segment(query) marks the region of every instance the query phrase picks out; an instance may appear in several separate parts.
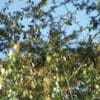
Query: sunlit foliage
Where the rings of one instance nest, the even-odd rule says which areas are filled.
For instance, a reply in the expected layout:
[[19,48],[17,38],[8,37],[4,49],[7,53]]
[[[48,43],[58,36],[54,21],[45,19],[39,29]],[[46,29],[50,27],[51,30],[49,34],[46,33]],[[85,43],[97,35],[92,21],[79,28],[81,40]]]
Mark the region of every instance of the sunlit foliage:
[[[27,5],[17,11],[11,12],[9,10],[10,5],[13,4],[14,0],[7,0],[4,7],[0,11],[0,26],[5,26],[0,28],[0,51],[6,55],[5,59],[0,59],[0,99],[3,100],[44,100],[99,100],[100,98],[100,39],[100,9],[100,5],[96,0],[41,0],[36,3],[35,0],[27,0]],[[77,13],[83,11],[83,9],[88,17],[89,15],[89,22],[87,26],[82,25],[76,20],[80,18],[74,15]],[[63,6],[64,6],[65,12],[62,16],[55,17],[56,10]],[[80,38],[84,32],[87,33],[85,39]],[[74,8],[74,10],[68,8],[67,6],[71,4]],[[27,19],[27,28],[23,23]],[[96,11],[96,15],[91,15],[91,13]],[[76,25],[74,30],[72,25]],[[50,8],[46,9],[49,4]],[[71,31],[68,30],[71,28]]]

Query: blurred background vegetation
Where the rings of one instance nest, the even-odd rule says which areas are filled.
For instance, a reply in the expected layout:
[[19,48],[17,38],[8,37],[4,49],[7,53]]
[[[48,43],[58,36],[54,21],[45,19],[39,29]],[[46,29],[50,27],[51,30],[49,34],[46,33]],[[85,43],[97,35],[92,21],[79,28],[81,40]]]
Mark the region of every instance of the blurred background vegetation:
[[[90,100],[100,100],[100,1],[98,0],[51,0],[51,4],[49,0],[41,0],[37,2],[34,0],[26,0],[27,5],[20,9],[13,12],[9,11],[10,5],[13,4],[14,0],[7,0],[4,7],[0,9],[0,52],[6,55],[3,59],[1,55],[0,64],[0,99],[3,100]],[[82,22],[89,21],[87,26],[82,25],[76,20],[80,18],[75,15],[79,12],[83,13],[80,11],[85,11],[85,16],[89,16],[89,20],[83,18]],[[57,9],[58,9],[58,12],[63,11],[60,7],[64,7],[65,11],[63,15],[54,17]],[[72,7],[68,9],[67,5],[71,5]],[[85,38],[81,39],[84,35],[85,33]],[[70,9],[74,6],[74,10]],[[28,20],[24,23],[26,18]],[[47,6],[51,6],[48,8],[47,10]],[[76,27],[73,29],[73,25]],[[27,30],[26,27],[26,23],[27,25]],[[68,30],[71,28],[71,31]],[[23,1],[25,0],[20,0]]]

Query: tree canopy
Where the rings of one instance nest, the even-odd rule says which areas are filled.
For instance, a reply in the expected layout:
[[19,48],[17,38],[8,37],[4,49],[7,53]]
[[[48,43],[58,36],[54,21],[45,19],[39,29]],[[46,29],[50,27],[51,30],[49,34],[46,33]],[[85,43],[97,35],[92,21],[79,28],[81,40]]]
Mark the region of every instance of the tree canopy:
[[[100,98],[100,4],[99,0],[40,0],[20,0],[16,1],[12,0],[7,0],[9,1],[4,1],[4,6],[0,10],[0,52],[6,55],[5,56],[4,60],[1,56],[0,65],[0,98],[4,100],[7,99],[16,99],[21,100],[19,99],[36,100],[89,100],[87,99],[95,100]],[[12,4],[15,8],[15,10],[11,9]],[[19,7],[17,7],[17,2],[19,2]],[[25,5],[21,7],[20,5]]]

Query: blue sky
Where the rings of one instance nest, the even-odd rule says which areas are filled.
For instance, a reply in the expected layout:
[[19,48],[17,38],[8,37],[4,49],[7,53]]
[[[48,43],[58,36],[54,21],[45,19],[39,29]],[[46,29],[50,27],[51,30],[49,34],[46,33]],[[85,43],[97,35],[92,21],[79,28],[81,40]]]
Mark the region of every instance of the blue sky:
[[[65,15],[66,11],[65,7],[70,11],[71,10],[72,12],[76,10],[71,3],[68,3],[66,6],[62,6],[57,8],[57,10],[56,8],[54,13],[53,14],[55,18],[56,16],[56,20],[59,21],[60,16],[67,16]],[[79,22],[79,25],[84,27],[88,25],[89,23],[89,19],[90,21],[89,16],[86,15],[85,10],[81,11],[80,11],[76,13],[75,14],[74,16],[76,17],[76,21]],[[17,10],[21,10],[21,8],[27,6],[27,2],[26,1],[28,0],[14,0],[14,2],[10,5],[9,10],[11,12],[13,12]],[[68,27],[64,26],[63,29],[66,30],[67,34],[73,33],[71,32],[74,31],[72,30],[79,29],[79,26],[73,22],[72,26],[70,28],[70,26]],[[28,27],[27,25],[30,21],[30,19],[26,18],[20,23],[23,23],[25,25],[25,29],[29,28]],[[87,30],[82,33],[80,34],[82,34],[80,38],[81,39],[83,40],[87,38],[88,31]],[[42,9],[46,10],[44,11],[49,10],[52,5],[51,1],[53,0],[47,0],[49,1],[47,6]],[[0,0],[0,10],[7,5],[4,4],[6,3],[4,2],[8,0]],[[4,54],[0,53],[0,58],[4,58],[5,57]],[[45,36],[47,33],[48,29],[48,28],[46,29],[47,31],[43,30],[40,31],[43,31]],[[65,0],[55,0],[59,5],[59,1],[60,2]],[[35,1],[35,5],[36,4],[41,0],[33,0]],[[92,12],[92,15],[96,14],[98,12]]]

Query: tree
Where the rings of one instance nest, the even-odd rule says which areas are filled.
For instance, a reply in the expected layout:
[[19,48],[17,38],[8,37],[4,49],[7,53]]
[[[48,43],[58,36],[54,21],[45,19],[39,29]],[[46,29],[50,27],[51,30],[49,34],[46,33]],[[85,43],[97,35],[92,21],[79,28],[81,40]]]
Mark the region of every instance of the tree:
[[[51,0],[51,4],[50,8],[46,10],[46,6],[50,5],[49,0],[43,0],[36,3],[35,0],[26,0],[28,5],[21,8],[21,11],[9,12],[9,7],[14,1],[9,0],[6,4],[7,6],[2,9],[0,15],[1,27],[3,24],[4,28],[0,27],[0,51],[5,53],[8,60],[0,62],[1,73],[0,78],[0,98],[5,99],[7,98],[12,99],[25,99],[48,100],[55,99],[60,100],[65,99],[63,100],[70,99],[72,100],[77,99],[83,99],[85,100],[90,98],[92,99],[99,98],[99,72],[97,62],[100,61],[98,53],[99,52],[98,48],[100,44],[99,41],[99,26],[100,14],[99,7],[94,0],[90,2],[89,0],[85,1],[75,0],[60,0],[62,1]],[[81,11],[85,10],[86,16],[90,16],[89,22],[87,26],[83,26],[74,18],[78,19],[75,13],[81,12]],[[58,16],[56,19],[55,14],[58,8],[63,6],[66,11],[65,11],[64,15]],[[85,35],[89,38],[82,40],[81,41],[80,36],[82,37],[82,33],[88,31],[89,34]],[[27,24],[29,20],[28,29],[26,30],[25,24],[22,23],[27,19]],[[70,3],[75,10],[68,9],[66,6],[70,5]],[[73,29],[72,27],[74,23],[78,28]],[[67,32],[70,27],[72,31],[70,34]],[[91,15],[91,13],[96,11],[96,15]],[[90,33],[94,33],[91,36]]]

